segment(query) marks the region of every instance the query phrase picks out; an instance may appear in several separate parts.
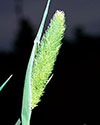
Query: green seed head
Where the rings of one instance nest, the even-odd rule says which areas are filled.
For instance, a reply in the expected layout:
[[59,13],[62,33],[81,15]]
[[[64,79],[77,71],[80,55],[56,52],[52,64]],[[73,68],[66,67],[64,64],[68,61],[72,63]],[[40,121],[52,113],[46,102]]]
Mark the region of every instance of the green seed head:
[[32,100],[32,110],[37,105],[40,100],[40,98],[42,95],[46,86],[47,81],[53,69],[54,63],[55,63],[58,52],[61,45],[61,41],[63,37],[65,29],[65,16],[63,11],[59,11],[57,10],[52,19],[47,30],[43,36],[43,37],[40,44],[39,49],[34,60],[34,65],[32,67],[31,80],[31,84]]

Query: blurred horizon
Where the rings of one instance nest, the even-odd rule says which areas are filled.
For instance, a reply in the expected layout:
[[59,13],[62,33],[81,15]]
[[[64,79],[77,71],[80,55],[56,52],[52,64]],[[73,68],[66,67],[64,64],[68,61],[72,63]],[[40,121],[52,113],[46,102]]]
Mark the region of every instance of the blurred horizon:
[[[21,18],[26,18],[30,23],[35,33],[36,34],[38,30],[41,20],[43,14],[47,1],[47,0],[40,1],[36,0],[13,0],[8,1],[6,0],[1,0],[0,3],[0,51],[11,51],[13,50],[14,40],[16,38],[19,27],[19,22]],[[86,33],[91,35],[92,36],[99,36],[100,34],[100,14],[99,16],[100,9],[99,4],[100,6],[100,1],[98,0],[83,0],[78,0],[74,1],[70,0],[64,1],[66,0],[59,1],[61,0],[54,0],[56,1],[51,0],[51,3],[46,23],[44,30],[47,29],[48,24],[54,13],[57,9],[63,10],[65,12],[66,18],[66,28],[65,37],[68,39],[73,39],[74,37],[74,33],[73,33],[77,27],[81,27]]]

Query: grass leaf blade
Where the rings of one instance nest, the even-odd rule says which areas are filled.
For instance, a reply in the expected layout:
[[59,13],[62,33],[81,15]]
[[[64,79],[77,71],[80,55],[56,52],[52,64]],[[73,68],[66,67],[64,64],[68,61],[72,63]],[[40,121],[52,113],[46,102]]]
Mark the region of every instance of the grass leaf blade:
[[12,76],[11,74],[8,79],[0,86],[0,91],[1,91],[11,78]]
[[24,88],[23,97],[22,108],[21,117],[22,121],[22,125],[28,125],[30,124],[31,112],[31,102],[32,98],[31,93],[31,79],[32,67],[34,60],[35,56],[37,52],[40,39],[40,37],[41,37],[44,25],[48,11],[49,6],[50,2],[50,0],[48,0],[48,2],[45,10],[41,24],[36,37],[34,41],[34,44],[31,54],[28,65],[25,78]]

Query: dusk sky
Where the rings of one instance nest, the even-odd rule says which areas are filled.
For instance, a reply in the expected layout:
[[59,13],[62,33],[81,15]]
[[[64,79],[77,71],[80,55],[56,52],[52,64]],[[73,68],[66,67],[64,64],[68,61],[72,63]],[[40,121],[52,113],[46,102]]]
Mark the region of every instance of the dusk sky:
[[[62,10],[65,12],[66,16],[66,23],[67,29],[65,35],[65,37],[72,37],[71,35],[74,28],[78,26],[82,26],[85,30],[88,33],[92,35],[100,35],[100,0],[51,0],[51,3],[47,20],[47,25],[48,23],[48,22],[54,13],[57,9]],[[0,0],[0,51],[4,50],[5,51],[10,50],[13,44],[14,44],[13,41],[16,37],[16,34],[18,30],[18,21],[16,17],[15,10],[15,2],[13,1],[21,1],[19,0]],[[23,10],[24,16],[28,18],[32,24],[34,28],[35,31],[37,32],[42,16],[47,0],[20,0],[23,1]]]

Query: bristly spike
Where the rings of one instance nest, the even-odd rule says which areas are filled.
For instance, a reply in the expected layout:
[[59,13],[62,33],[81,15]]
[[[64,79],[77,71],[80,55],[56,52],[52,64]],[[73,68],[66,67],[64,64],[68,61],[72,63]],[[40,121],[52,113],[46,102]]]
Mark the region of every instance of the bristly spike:
[[61,41],[63,37],[65,29],[65,15],[63,11],[56,11],[56,12],[53,17],[47,30],[43,36],[43,37],[40,44],[39,50],[36,57],[34,61],[34,65],[32,66],[31,83],[32,99],[32,109],[37,106],[37,105],[40,100],[41,95],[42,97],[45,88],[47,84],[46,84],[51,73],[53,69],[55,61],[56,61],[56,57],[57,57],[59,50],[61,46]]

